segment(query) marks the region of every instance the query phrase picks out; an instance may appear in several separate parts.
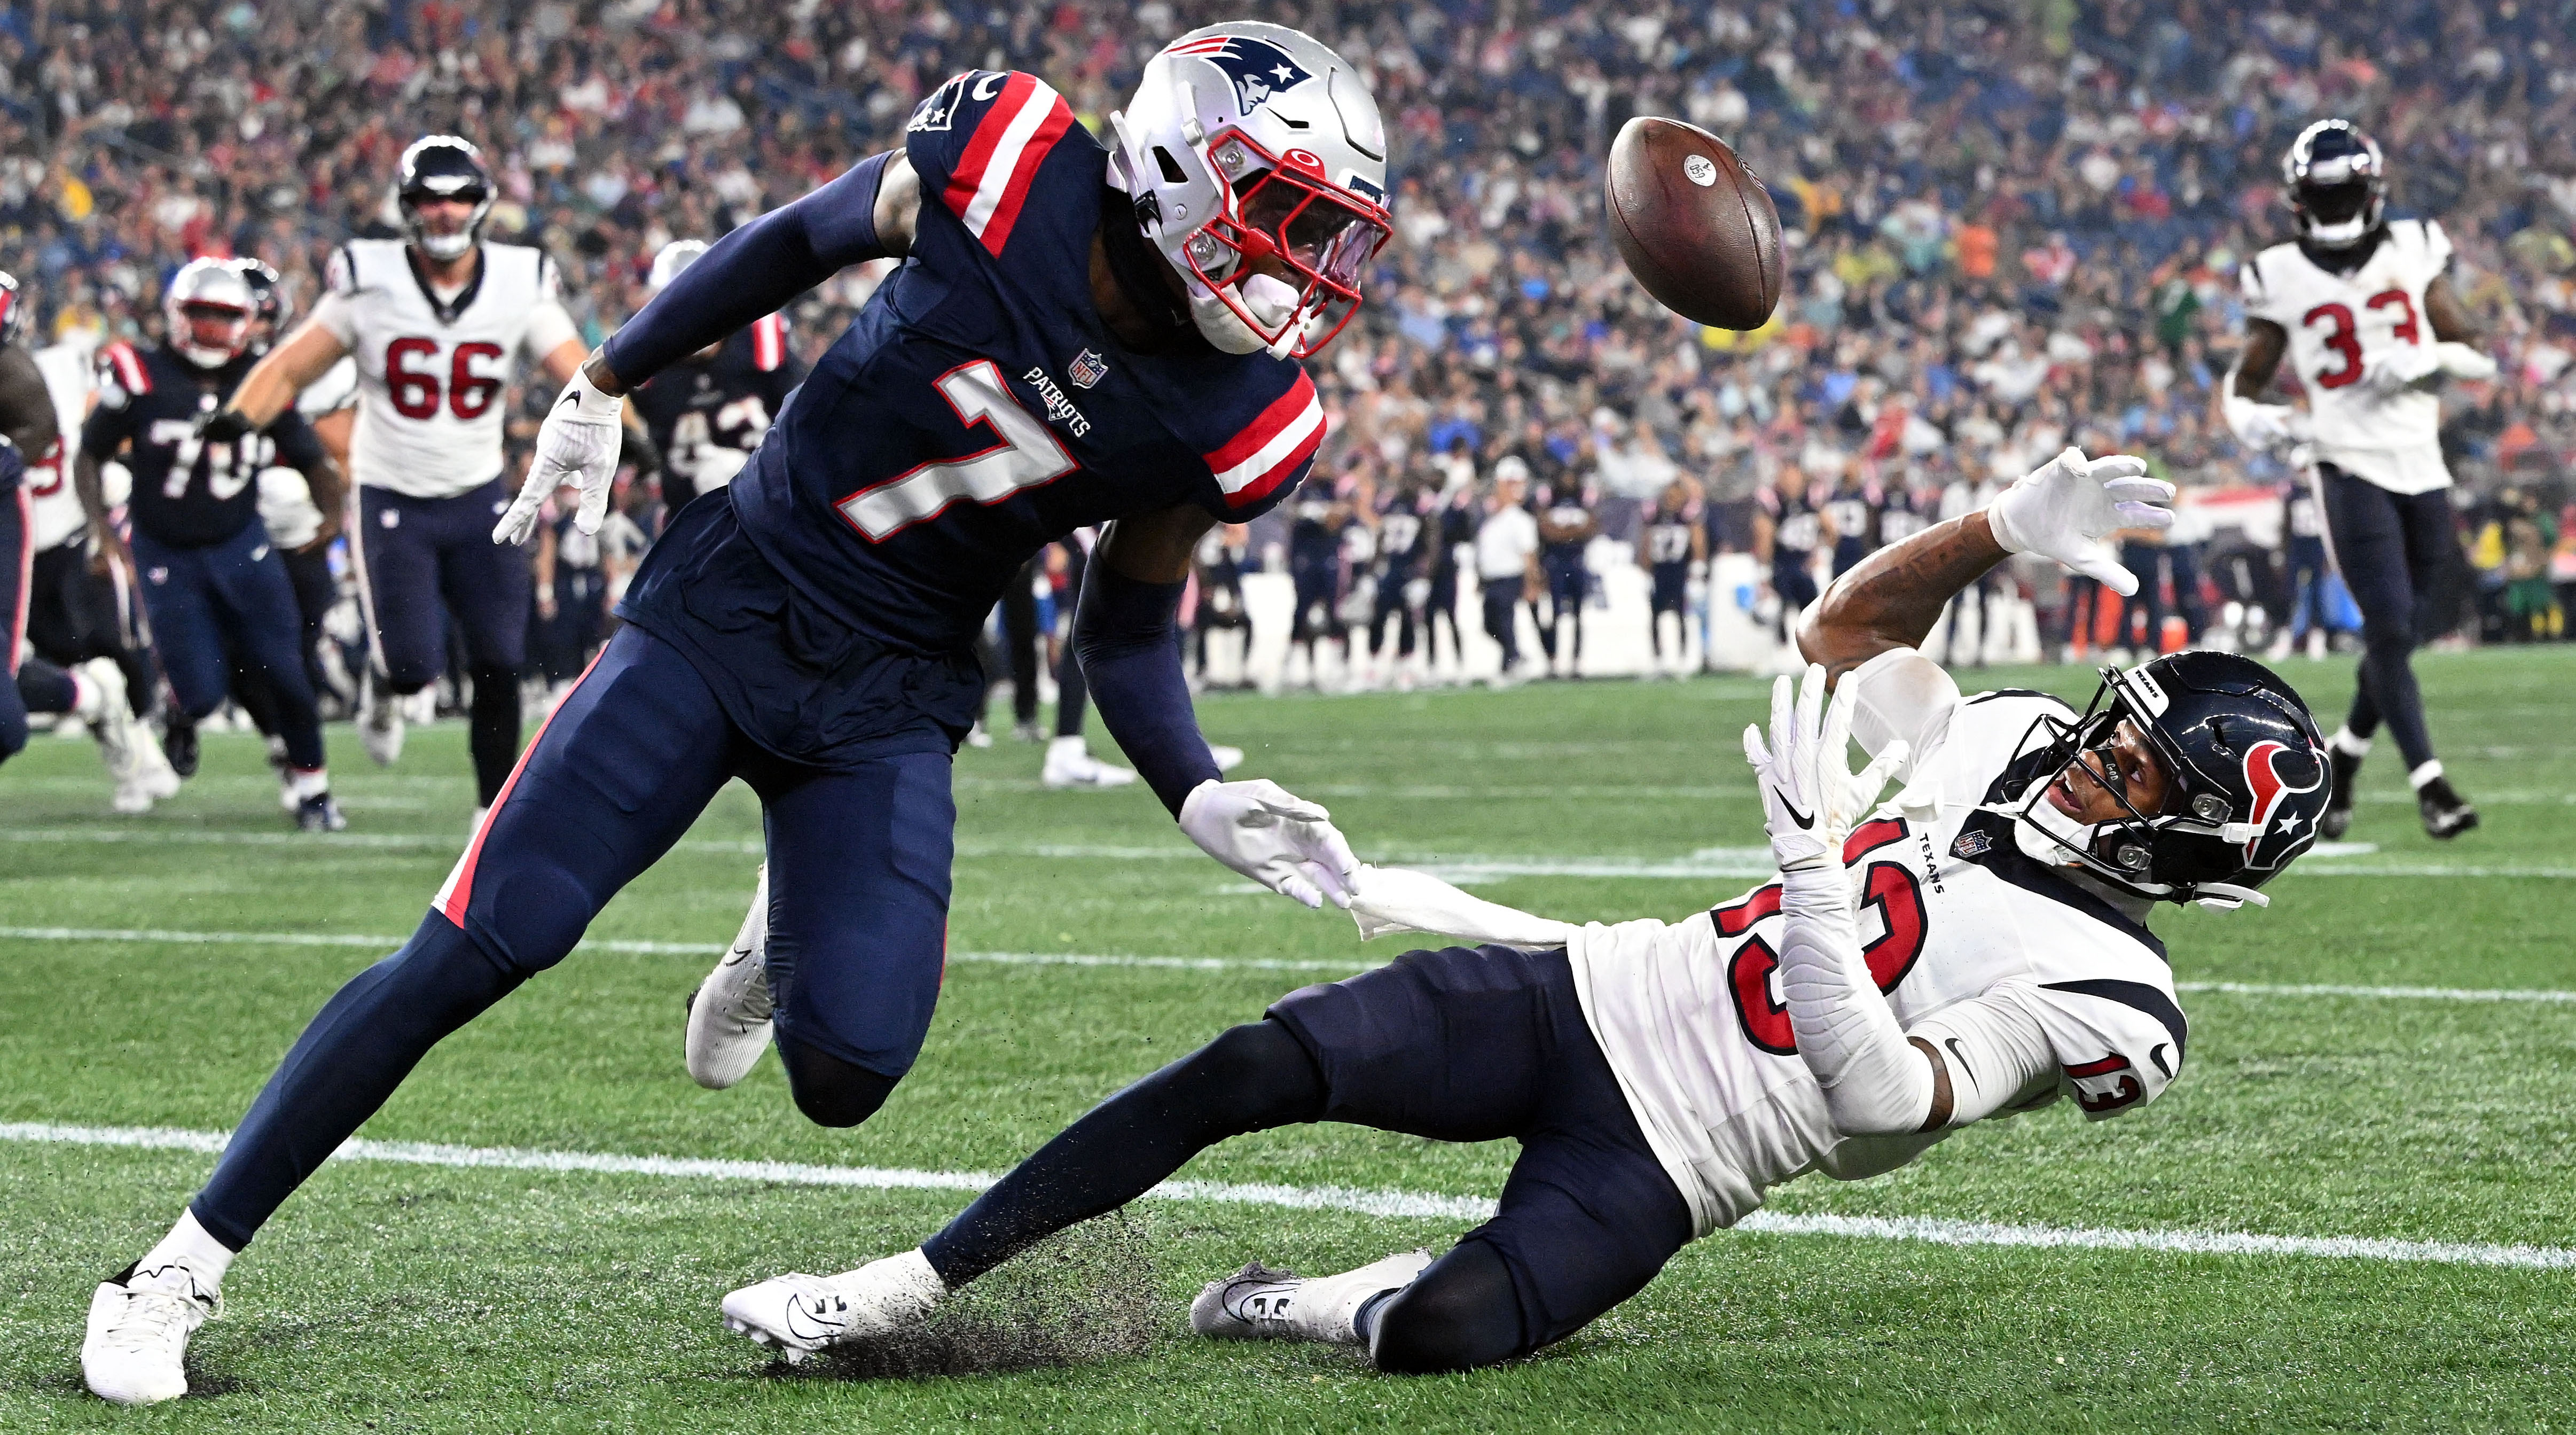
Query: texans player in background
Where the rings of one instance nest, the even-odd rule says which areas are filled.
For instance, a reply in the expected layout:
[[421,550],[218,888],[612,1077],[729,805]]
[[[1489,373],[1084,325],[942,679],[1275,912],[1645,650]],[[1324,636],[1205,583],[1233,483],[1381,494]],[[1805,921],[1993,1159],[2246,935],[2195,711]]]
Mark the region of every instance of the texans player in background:
[[[1489,943],[1411,952],[1360,976],[1291,993],[1251,1022],[1109,1098],[1005,1176],[920,1247],[829,1278],[793,1273],[732,1292],[722,1305],[731,1326],[796,1358],[845,1340],[898,1332],[959,1288],[1048,1235],[1139,1198],[1205,1148],[1239,1134],[1323,1120],[1448,1141],[1519,1141],[1495,1214],[1437,1257],[1421,1249],[1313,1280],[1256,1261],[1202,1289],[1189,1320],[1203,1337],[1296,1339],[1360,1347],[1388,1373],[1454,1372],[1519,1357],[1563,1339],[1640,1290],[1684,1245],[1739,1223],[1777,1186],[1813,1171],[1852,1181],[1899,1169],[1963,1127],[2065,1101],[2094,1121],[2150,1103],[2180,1075],[2189,1037],[2162,942],[2145,925],[2157,901],[2240,907],[2314,842],[2326,764],[2313,721],[2291,688],[2249,658],[2198,652],[2111,671],[2087,713],[2028,691],[1965,695],[1918,649],[1948,597],[2014,552],[2038,553],[2123,586],[2107,534],[2160,520],[2172,491],[2134,458],[2088,459],[2071,448],[1981,512],[1876,555],[1835,584],[1801,629],[1807,681],[1776,684],[1769,733],[1744,732],[1779,877],[1687,919],[1573,927],[1476,900],[1419,874],[1362,869],[1353,909],[1365,932],[1434,931]],[[1845,749],[1853,738],[1875,759],[1855,777]],[[1891,776],[1905,788],[1884,808],[1876,798]]]
[[[2343,726],[2332,736],[2334,792],[2323,823],[2328,837],[2341,837],[2351,821],[2354,780],[2383,720],[2400,750],[2427,834],[2445,840],[2477,825],[2478,814],[2450,785],[2431,741],[2410,653],[2444,623],[2438,607],[2461,563],[2438,432],[2442,381],[2491,379],[2498,365],[2475,346],[2480,336],[2446,274],[2453,246],[2432,219],[2387,220],[2385,167],[2379,146],[2347,120],[2315,122],[2298,136],[2282,164],[2299,238],[2258,252],[2240,271],[2248,327],[2244,352],[2222,395],[2223,416],[2241,440],[2262,448],[2311,441],[2331,556],[2364,617],[2358,689]],[[2286,357],[2306,388],[2307,412],[2259,401]]]
[[[784,315],[770,314],[679,362],[634,390],[629,400],[659,460],[665,525],[695,496],[729,484],[756,449],[791,392],[806,379],[807,365],[792,352]],[[702,240],[677,240],[665,246],[653,259],[647,290],[656,295],[709,248]]]
[[[1649,637],[1654,666],[1649,676],[1680,675],[1689,672],[1690,592],[1694,570],[1704,572],[1707,554],[1698,493],[1689,479],[1678,476],[1665,486],[1643,527],[1639,556],[1650,580]],[[1663,618],[1669,613],[1675,622],[1672,661],[1666,664],[1663,643]]]
[[132,475],[130,557],[175,707],[170,719],[172,733],[189,733],[227,697],[237,661],[265,685],[288,756],[280,787],[294,799],[296,823],[306,831],[338,831],[346,824],[329,792],[320,716],[303,657],[303,625],[283,556],[258,515],[258,475],[276,461],[300,470],[323,511],[337,511],[343,503],[342,478],[301,418],[290,415],[269,434],[241,432],[229,438],[209,438],[207,422],[248,372],[257,299],[239,270],[225,261],[196,260],[178,270],[164,289],[165,343],[140,350],[118,342],[101,351],[98,402],[83,427],[75,481],[103,530],[98,465],[120,457]]
[[1031,553],[1082,525],[1107,525],[1081,596],[1073,643],[1106,725],[1187,835],[1227,867],[1311,907],[1344,902],[1356,859],[1325,811],[1265,781],[1224,782],[1192,711],[1174,622],[1193,547],[1210,526],[1266,512],[1302,480],[1323,437],[1324,409],[1298,360],[1321,349],[1357,310],[1370,261],[1388,237],[1385,128],[1353,69],[1318,41],[1279,26],[1243,21],[1193,32],[1155,56],[1104,149],[1048,84],[1030,74],[969,71],[934,89],[912,115],[904,145],[732,231],[586,361],[548,412],[530,478],[491,536],[517,543],[557,486],[579,486],[581,525],[596,528],[616,471],[625,392],[855,263],[905,258],[801,386],[735,482],[687,508],[654,546],[619,610],[627,622],[546,722],[410,941],[330,999],[233,1134],[210,1182],[154,1251],[95,1290],[82,1360],[91,1390],[133,1404],[185,1393],[184,1350],[234,1255],[442,1038],[568,955],[599,908],[672,845],[726,783],[741,775],[762,798],[769,852],[766,898],[694,1004],[732,1027],[694,1076],[740,1075],[775,1038],[797,1107],[820,1124],[852,1126],[875,1112],[916,1060],[940,988],[953,842],[952,756],[982,703],[975,633]]
[[525,360],[562,383],[584,359],[578,332],[558,299],[555,265],[538,249],[481,240],[495,192],[478,150],[464,139],[436,134],[415,142],[402,154],[396,195],[409,239],[350,239],[330,260],[325,295],[297,333],[259,362],[206,429],[212,442],[267,428],[344,357],[356,358],[359,397],[351,440],[351,470],[359,498],[350,534],[378,668],[362,697],[361,734],[371,758],[388,765],[399,757],[404,726],[398,701],[436,683],[446,664],[448,622],[461,630],[472,688],[469,744],[477,781],[477,823],[501,790],[520,747],[520,678],[533,599],[528,556],[487,542],[492,521],[509,507],[502,476],[505,393]]
[[[25,330],[25,298],[13,276],[0,272],[0,764],[21,751],[29,738],[29,713],[67,714],[88,724],[116,784],[114,810],[131,815],[148,811],[155,800],[175,794],[179,781],[129,701],[128,680],[112,655],[102,652],[66,667],[25,651],[36,598],[39,528],[36,497],[27,484],[31,476],[55,492],[62,486],[59,414],[40,368],[16,338]],[[64,585],[82,574],[89,558],[73,539],[73,568],[68,574],[55,562],[41,575],[48,585]],[[49,544],[46,557],[64,544]]]

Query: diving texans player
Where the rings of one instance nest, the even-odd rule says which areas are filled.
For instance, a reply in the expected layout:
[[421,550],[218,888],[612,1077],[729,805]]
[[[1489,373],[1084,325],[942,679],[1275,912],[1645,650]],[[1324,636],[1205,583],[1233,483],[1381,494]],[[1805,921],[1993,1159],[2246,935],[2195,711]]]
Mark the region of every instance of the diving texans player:
[[[2445,273],[2453,249],[2437,221],[2386,219],[2386,174],[2378,145],[2348,121],[2330,118],[2305,128],[2284,158],[2283,173],[2299,237],[2259,252],[2241,270],[2248,331],[2245,351],[2222,399],[2225,418],[2239,437],[2259,448],[2313,442],[2316,485],[2331,556],[2362,612],[2364,649],[2357,691],[2345,722],[2330,738],[2334,775],[2323,835],[2339,838],[2351,821],[2354,779],[2383,721],[2400,749],[2427,833],[2445,840],[2477,825],[2477,812],[2451,786],[2433,749],[2411,657],[2459,560],[2447,471],[2438,440],[2442,381],[2491,379],[2499,366],[2476,346],[2480,336]],[[2285,357],[2305,388],[2307,412],[2260,400]]]
[[358,505],[349,529],[378,670],[362,697],[362,737],[372,758],[391,764],[404,737],[398,698],[420,692],[437,680],[446,664],[448,618],[461,630],[473,687],[469,743],[477,780],[477,819],[497,799],[517,754],[521,728],[520,685],[533,587],[526,555],[489,544],[491,522],[510,502],[502,480],[505,394],[524,360],[538,364],[559,384],[570,379],[585,356],[576,327],[558,299],[555,265],[539,250],[480,238],[495,192],[476,146],[454,136],[432,135],[413,143],[401,156],[397,196],[408,239],[348,240],[330,260],[326,292],[299,331],[254,366],[228,405],[207,422],[209,438],[223,439],[269,426],[344,357],[355,357],[360,394],[350,448]]
[[567,955],[601,905],[670,847],[723,785],[741,775],[763,799],[769,848],[759,991],[797,1105],[818,1123],[852,1126],[875,1112],[916,1058],[940,987],[953,836],[952,755],[982,706],[976,630],[1033,552],[1076,527],[1107,524],[1079,602],[1073,642],[1105,723],[1186,833],[1225,866],[1311,906],[1344,902],[1356,860],[1325,811],[1265,781],[1223,782],[1191,709],[1174,625],[1193,547],[1210,524],[1260,514],[1297,486],[1323,436],[1324,411],[1298,359],[1318,351],[1358,309],[1367,265],[1387,238],[1385,130],[1352,67],[1307,35],[1244,22],[1192,32],[1156,56],[1104,149],[1049,85],[1029,73],[967,72],[932,91],[912,116],[904,145],[735,230],[682,272],[581,369],[548,413],[530,480],[494,535],[515,542],[558,486],[579,485],[579,526],[598,528],[617,461],[623,394],[850,265],[889,255],[905,259],[815,368],[732,485],[692,502],[652,549],[619,610],[628,621],[541,729],[410,942],[331,998],[236,1129],[214,1175],[160,1245],[95,1291],[82,1359],[91,1390],[133,1404],[184,1394],[183,1352],[234,1255],[440,1039]]
[[[1979,511],[1870,556],[1834,585],[1802,625],[1805,685],[1777,684],[1768,735],[1745,731],[1779,876],[1705,914],[1576,928],[1470,899],[1421,875],[1362,868],[1353,910],[1364,925],[1484,938],[1492,945],[1412,952],[1357,978],[1306,988],[1100,1105],[1001,1180],[922,1246],[831,1278],[788,1274],[731,1293],[722,1304],[729,1325],[794,1356],[901,1326],[1035,1240],[1143,1195],[1206,1146],[1241,1133],[1318,1120],[1354,1123],[1446,1141],[1520,1141],[1496,1214],[1437,1258],[1421,1250],[1313,1280],[1254,1263],[1203,1288],[1189,1320],[1206,1337],[1282,1337],[1362,1346],[1386,1372],[1463,1370],[1523,1355],[1565,1337],[1642,1288],[1683,1245],[1740,1221],[1778,1184],[1813,1170],[1850,1181],[1898,1168],[1964,1126],[2067,1099],[2089,1120],[2118,1116],[2157,1098],[2183,1069],[2188,1035],[2162,945],[2143,922],[2157,900],[2239,906],[2314,841],[2326,764],[2313,722],[2291,689],[2250,659],[2197,652],[2111,670],[2087,713],[2037,693],[1962,693],[1918,648],[1950,597],[2015,551],[2036,552],[2133,591],[2105,537],[2171,520],[2142,461],[2068,451]],[[1875,756],[1856,778],[1845,754],[1849,737]],[[1905,785],[1885,807],[1875,798],[1890,775]]]

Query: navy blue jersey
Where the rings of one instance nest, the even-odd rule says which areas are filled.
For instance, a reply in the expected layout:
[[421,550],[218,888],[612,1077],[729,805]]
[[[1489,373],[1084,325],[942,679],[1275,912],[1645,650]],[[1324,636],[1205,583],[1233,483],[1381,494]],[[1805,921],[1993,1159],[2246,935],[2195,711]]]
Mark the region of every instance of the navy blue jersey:
[[1675,508],[1659,500],[1644,529],[1644,544],[1649,565],[1654,570],[1685,571],[1692,555],[1694,531],[1699,522],[1698,505],[1694,501]]
[[923,194],[909,255],[786,404],[767,440],[729,490],[742,531],[793,591],[857,634],[912,651],[962,651],[1023,562],[1046,542],[1079,527],[1191,503],[1228,522],[1263,513],[1302,480],[1325,429],[1316,389],[1298,364],[1263,353],[1229,356],[1198,341],[1153,355],[1125,349],[1100,319],[1091,284],[1093,244],[1107,202],[1127,203],[1107,185],[1107,154],[1048,85],[1029,74],[970,71],[939,87],[913,113],[904,147]]
[[1378,560],[1383,581],[1401,583],[1427,574],[1430,551],[1437,538],[1434,525],[1426,521],[1423,510],[1432,500],[1428,494],[1400,489],[1380,496],[1376,503]]
[[1938,493],[1920,493],[1902,484],[1893,484],[1886,489],[1876,510],[1877,534],[1881,546],[1891,546],[1927,528],[1937,519]]
[[[792,392],[806,378],[806,366],[791,352],[783,316],[772,314],[725,339],[713,356],[702,361],[693,356],[664,370],[633,392],[633,401],[665,463],[664,500],[674,511],[696,494],[727,483],[756,448]],[[711,457],[708,450],[730,451]]]
[[134,481],[128,509],[135,527],[167,546],[195,548],[223,543],[256,519],[259,471],[270,466],[318,469],[325,454],[306,420],[290,408],[263,432],[226,444],[207,444],[197,435],[198,422],[227,399],[256,359],[247,354],[216,370],[201,369],[160,346],[141,350],[119,342],[100,351],[97,405],[82,427],[81,451],[103,463],[120,454]]
[[1840,562],[1856,561],[1870,549],[1871,520],[1881,498],[1874,485],[1838,485],[1828,493],[1822,505],[1823,510],[1831,519],[1837,532],[1836,551]]
[[1438,513],[1438,532],[1433,555],[1432,571],[1435,578],[1453,577],[1457,569],[1457,550],[1474,541],[1479,522],[1478,514],[1472,503],[1462,501],[1445,504]]
[[1292,571],[1300,574],[1333,569],[1339,565],[1342,548],[1342,530],[1346,520],[1331,495],[1321,491],[1313,491],[1301,496],[1291,511],[1288,557]]
[[1769,515],[1775,524],[1773,540],[1775,563],[1802,562],[1811,555],[1821,540],[1822,530],[1818,509],[1807,491],[1784,495],[1776,485],[1766,485],[1756,493],[1756,502],[1761,512]]
[[[1568,475],[1552,482],[1545,487],[1534,505],[1539,516],[1556,531],[1572,531],[1590,526],[1598,500],[1597,492],[1578,478]],[[1543,557],[1559,564],[1577,561],[1591,540],[1588,536],[1568,539],[1543,540]]]

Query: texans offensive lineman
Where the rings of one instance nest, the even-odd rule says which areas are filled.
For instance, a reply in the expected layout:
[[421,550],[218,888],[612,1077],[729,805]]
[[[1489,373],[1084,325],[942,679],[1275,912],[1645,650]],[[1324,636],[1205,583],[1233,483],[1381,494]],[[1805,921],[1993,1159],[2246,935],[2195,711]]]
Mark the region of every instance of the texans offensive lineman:
[[1263,781],[1224,782],[1192,711],[1174,624],[1193,546],[1212,524],[1265,512],[1302,480],[1323,437],[1323,407],[1302,366],[1357,310],[1369,262],[1388,237],[1384,126],[1351,66],[1300,32],[1246,21],[1192,32],[1156,56],[1104,149],[1049,85],[1030,74],[970,71],[935,89],[912,115],[904,145],[737,229],[686,269],[580,370],[548,413],[530,479],[492,536],[517,542],[558,485],[580,487],[579,526],[597,531],[616,466],[624,393],[853,264],[905,257],[795,395],[735,482],[690,504],[652,549],[619,610],[628,621],[539,732],[410,942],[331,998],[235,1131],[210,1182],[159,1246],[95,1290],[82,1361],[91,1390],[142,1404],[185,1393],[184,1350],[236,1252],[442,1038],[568,954],[600,907],[672,845],[725,783],[741,775],[762,797],[770,852],[761,951],[741,989],[775,1005],[756,1040],[775,1040],[799,1109],[826,1126],[865,1121],[915,1061],[940,987],[953,837],[952,756],[983,704],[975,636],[1003,589],[1042,545],[1081,526],[1108,524],[1080,598],[1073,642],[1106,724],[1187,834],[1224,865],[1310,906],[1344,902],[1356,859],[1324,810]]
[[[2353,782],[2383,720],[2400,749],[2427,833],[2445,840],[2477,825],[2477,812],[2450,786],[2432,745],[2410,653],[2440,619],[2435,602],[2460,564],[2447,470],[2438,441],[2440,402],[2434,391],[2444,380],[2493,378],[2498,364],[2474,346],[2480,337],[2445,273],[2453,248],[2438,222],[2428,219],[2387,220],[2385,167],[2379,146],[2347,120],[2310,124],[2284,158],[2283,172],[2300,237],[2256,254],[2240,272],[2248,325],[2245,351],[2222,397],[2224,418],[2241,439],[2260,448],[2311,442],[2331,558],[2362,612],[2365,650],[2350,714],[2331,739],[2334,790],[2323,822],[2327,837],[2340,837],[2352,818]],[[2306,390],[2307,412],[2258,401],[2286,357]]]
[[211,437],[264,429],[345,356],[356,359],[360,401],[350,443],[358,507],[349,531],[379,669],[362,696],[362,735],[371,756],[387,765],[399,756],[404,731],[397,699],[428,689],[446,666],[448,619],[462,631],[473,689],[469,740],[477,781],[477,824],[501,791],[520,747],[520,685],[533,591],[526,554],[494,549],[487,535],[511,497],[502,480],[505,395],[523,361],[537,364],[559,384],[569,380],[585,356],[577,329],[557,297],[556,266],[538,249],[480,239],[495,191],[475,145],[451,135],[416,140],[402,155],[397,194],[408,240],[350,239],[332,256],[325,294],[305,324],[250,372],[231,402],[206,425]]

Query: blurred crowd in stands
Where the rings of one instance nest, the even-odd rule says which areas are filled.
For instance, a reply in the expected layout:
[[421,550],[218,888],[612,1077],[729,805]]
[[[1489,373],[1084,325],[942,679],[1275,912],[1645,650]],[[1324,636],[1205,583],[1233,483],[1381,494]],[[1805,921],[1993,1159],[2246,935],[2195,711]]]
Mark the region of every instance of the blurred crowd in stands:
[[[2326,113],[2354,117],[2386,147],[2395,213],[2437,216],[2458,246],[2451,275],[2504,367],[2498,381],[2450,390],[2443,438],[2460,485],[2462,623],[2489,638],[2559,636],[2576,582],[2576,82],[2576,0],[2278,8],[2186,0],[1629,4],[1457,0],[1275,8],[1366,70],[1395,137],[1395,223],[1361,320],[1315,363],[1333,431],[1302,501],[1230,547],[1236,567],[1297,567],[1300,627],[1328,567],[1331,612],[1368,616],[1353,579],[1383,572],[1380,514],[1403,509],[1465,546],[1504,474],[1518,479],[1557,552],[1576,542],[1545,510],[1582,509],[1579,548],[1650,565],[1658,503],[1689,506],[1693,560],[1761,549],[1757,588],[1775,591],[1781,537],[1804,510],[1841,516],[1815,563],[1965,502],[2073,444],[2141,453],[2188,490],[2272,490],[2270,507],[2214,502],[2168,553],[2133,544],[2150,573],[2144,631],[2046,574],[2007,572],[2059,647],[2159,642],[2167,607],[2195,639],[2232,604],[2268,611],[2272,633],[2334,624],[2324,576],[2303,586],[2295,473],[2234,443],[2211,403],[2239,341],[2238,262],[2288,235],[2278,158],[2301,124]],[[897,142],[914,101],[961,67],[1019,67],[1045,75],[1097,131],[1159,43],[1240,8],[1199,1],[627,0],[493,4],[463,0],[21,0],[0,12],[0,256],[40,304],[40,341],[86,343],[153,329],[159,283],[193,254],[258,254],[307,306],[329,247],[353,233],[388,233],[394,157],[419,133],[452,130],[483,145],[502,184],[491,232],[546,245],[564,268],[569,306],[595,341],[636,307],[651,256],[671,238],[712,237]],[[1700,329],[1661,310],[1630,281],[1600,231],[1600,156],[1628,116],[1678,114],[1727,137],[1770,186],[1794,266],[1774,321],[1750,335]],[[855,271],[811,294],[789,316],[809,355],[835,338],[874,280]],[[1584,605],[1547,558],[1527,572],[1528,596]],[[1440,579],[1438,554],[1394,586]],[[654,495],[623,505],[649,534]]]

